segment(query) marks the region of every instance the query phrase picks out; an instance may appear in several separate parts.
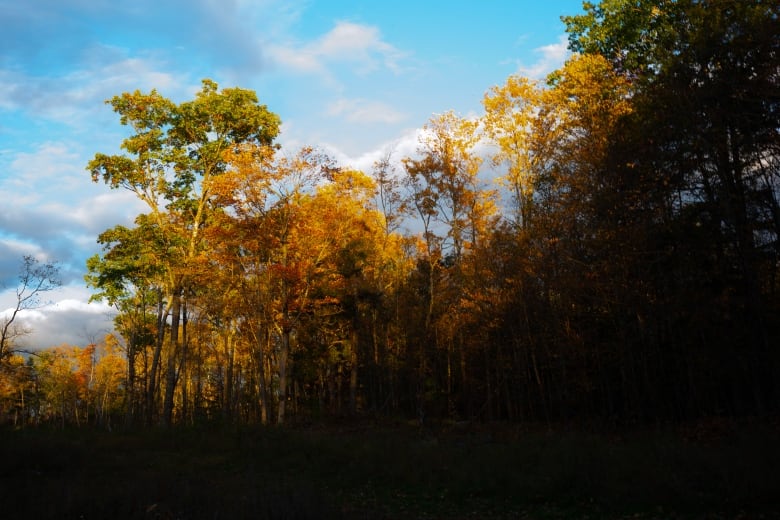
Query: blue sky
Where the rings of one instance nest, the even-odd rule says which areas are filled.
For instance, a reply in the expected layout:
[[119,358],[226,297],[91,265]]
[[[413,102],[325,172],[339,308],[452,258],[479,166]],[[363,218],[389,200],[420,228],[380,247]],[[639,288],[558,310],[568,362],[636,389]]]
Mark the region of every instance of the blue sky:
[[84,259],[98,251],[97,234],[117,224],[127,224],[143,209],[129,194],[92,183],[85,166],[96,152],[116,153],[125,131],[105,100],[121,92],[154,89],[177,102],[190,99],[204,77],[215,80],[221,87],[236,86],[256,90],[261,102],[283,119],[280,143],[291,150],[305,144],[324,149],[343,165],[368,170],[375,159],[392,147],[398,157],[414,153],[418,129],[434,114],[452,110],[463,116],[480,114],[482,96],[491,86],[503,84],[511,73],[540,78],[563,63],[566,53],[562,15],[581,13],[581,0],[448,1],[200,0],[0,0],[0,239],[0,312],[14,303],[13,287],[21,258],[26,254],[61,262],[64,288],[47,296],[54,304],[22,317],[33,332],[25,340],[30,347],[66,343],[82,345],[110,331],[110,308],[86,302],[90,294],[83,284]]

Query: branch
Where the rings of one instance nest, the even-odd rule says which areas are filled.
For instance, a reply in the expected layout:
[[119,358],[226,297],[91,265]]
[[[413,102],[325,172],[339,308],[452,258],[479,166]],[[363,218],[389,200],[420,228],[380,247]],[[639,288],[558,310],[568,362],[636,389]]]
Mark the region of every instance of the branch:
[[18,350],[14,348],[14,340],[29,333],[29,329],[14,326],[14,322],[21,311],[35,309],[45,305],[40,303],[40,294],[53,290],[61,286],[61,282],[59,278],[59,266],[54,262],[41,263],[31,255],[24,255],[19,277],[20,282],[16,289],[16,304],[11,313],[10,317],[5,317],[0,334],[0,362]]

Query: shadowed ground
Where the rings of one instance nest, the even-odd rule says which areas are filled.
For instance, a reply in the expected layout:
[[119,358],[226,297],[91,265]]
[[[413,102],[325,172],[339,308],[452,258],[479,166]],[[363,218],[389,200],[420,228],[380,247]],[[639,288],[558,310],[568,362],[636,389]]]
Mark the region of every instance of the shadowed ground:
[[216,428],[145,432],[50,431],[36,430],[0,432],[0,501],[4,518],[74,519],[131,518],[198,519],[349,518],[780,518],[780,454],[777,429],[765,424],[735,425],[715,422],[684,429],[646,431],[620,435],[522,428],[502,425],[443,424],[425,431],[403,423],[386,424],[348,423],[281,429],[243,429]]

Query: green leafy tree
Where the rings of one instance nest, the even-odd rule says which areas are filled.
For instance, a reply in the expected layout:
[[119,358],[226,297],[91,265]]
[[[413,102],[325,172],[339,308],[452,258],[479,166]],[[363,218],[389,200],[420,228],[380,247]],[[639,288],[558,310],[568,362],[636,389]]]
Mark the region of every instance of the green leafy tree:
[[[148,422],[151,418],[159,387],[159,371],[164,335],[165,308],[163,303],[165,254],[164,239],[160,231],[149,219],[147,215],[140,215],[136,220],[136,227],[117,226],[100,234],[97,241],[104,245],[105,253],[88,258],[86,279],[87,285],[95,289],[92,300],[104,300],[117,309],[118,313],[114,321],[116,329],[126,340],[127,370],[126,380],[127,398],[126,420],[132,424],[140,413]],[[147,362],[149,349],[153,351],[150,366]]]
[[[126,188],[149,206],[148,219],[161,238],[162,247],[157,256],[162,273],[165,310],[159,324],[162,331],[170,317],[165,390],[162,415],[165,425],[172,422],[178,362],[182,353],[179,336],[184,298],[193,282],[189,270],[202,245],[202,229],[208,220],[213,209],[212,181],[227,170],[225,154],[243,144],[269,145],[279,132],[279,118],[258,102],[254,92],[238,88],[218,89],[217,83],[206,79],[194,100],[177,105],[153,91],[147,95],[137,92],[115,96],[110,101],[122,124],[131,126],[136,133],[124,140],[121,146],[128,153],[111,156],[98,153],[88,166],[94,181],[101,179],[112,188]],[[160,359],[162,344],[158,343],[154,358]]]

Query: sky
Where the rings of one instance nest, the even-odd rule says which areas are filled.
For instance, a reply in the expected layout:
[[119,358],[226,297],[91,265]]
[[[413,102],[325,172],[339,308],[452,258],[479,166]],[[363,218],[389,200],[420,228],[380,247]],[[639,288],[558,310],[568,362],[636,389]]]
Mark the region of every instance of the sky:
[[86,166],[96,153],[116,154],[127,131],[104,100],[123,92],[154,90],[178,103],[192,99],[205,77],[224,87],[254,89],[263,105],[280,116],[283,128],[277,142],[290,151],[307,144],[322,149],[342,165],[368,171],[375,160],[392,149],[395,159],[414,154],[420,129],[434,115],[451,110],[463,117],[480,115],[484,92],[516,73],[539,79],[562,64],[568,55],[561,16],[581,13],[582,0],[396,0],[392,2],[365,0],[0,0],[0,292],[0,315],[15,306],[19,269],[24,255],[59,263],[62,288],[42,295],[42,307],[20,314],[17,320],[30,331],[19,343],[30,350],[67,343],[80,346],[99,341],[112,330],[113,310],[104,303],[88,301],[91,293],[83,281],[86,259],[101,251],[96,236],[116,224],[131,225],[135,216],[146,209],[129,193],[92,182]]

